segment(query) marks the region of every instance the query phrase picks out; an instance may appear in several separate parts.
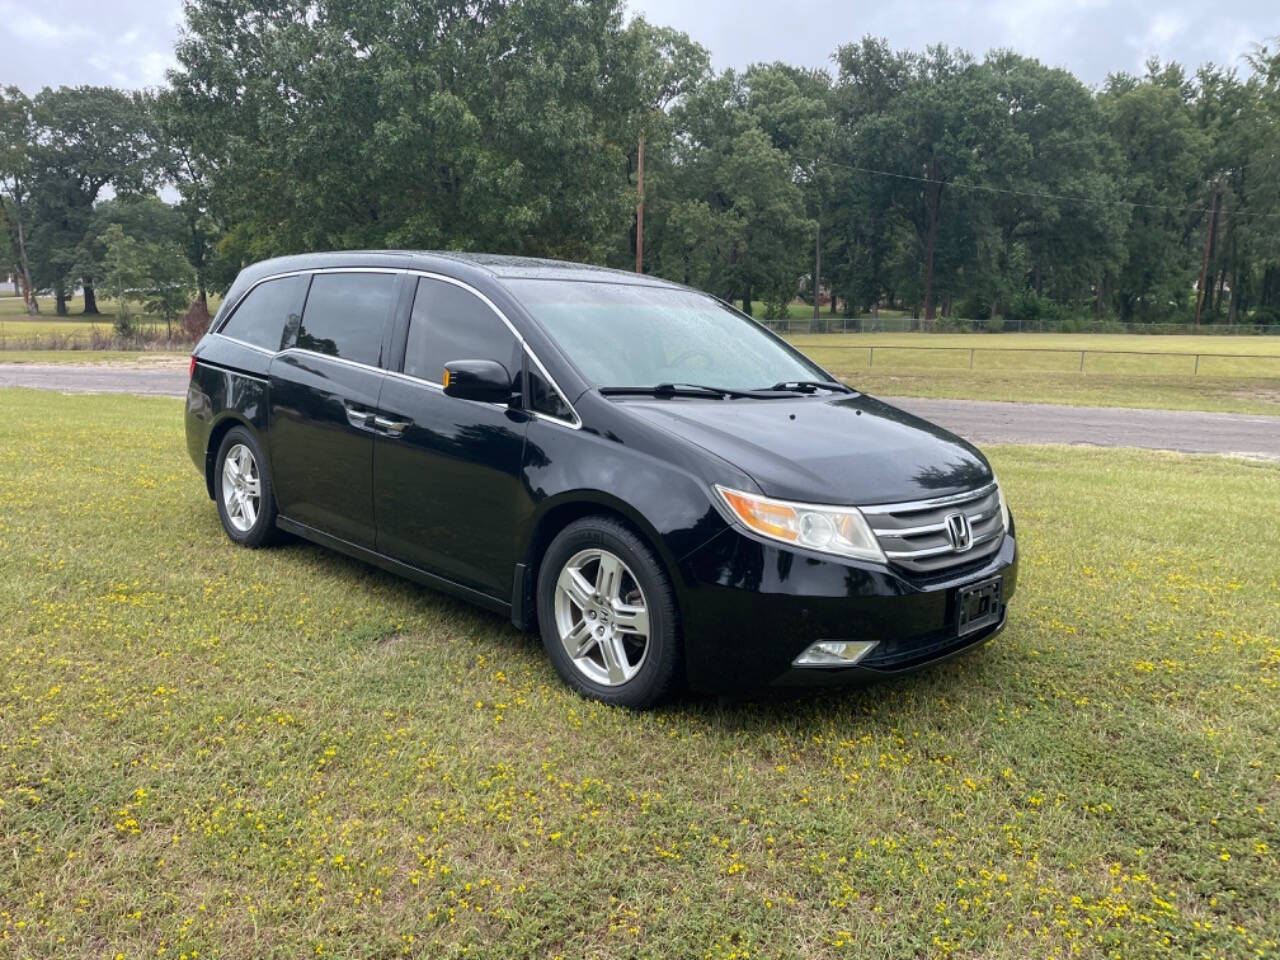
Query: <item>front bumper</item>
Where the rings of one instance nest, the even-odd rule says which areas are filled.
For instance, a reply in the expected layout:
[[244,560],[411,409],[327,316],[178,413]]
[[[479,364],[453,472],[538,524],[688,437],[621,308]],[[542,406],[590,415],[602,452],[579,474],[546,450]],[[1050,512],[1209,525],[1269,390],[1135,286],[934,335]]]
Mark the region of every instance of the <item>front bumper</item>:
[[[1016,591],[1018,563],[1015,529],[1011,529],[995,554],[930,577],[912,575],[877,564],[843,560],[758,539],[734,527],[726,530],[683,561],[680,597],[687,673],[690,686],[705,692],[739,692],[773,686],[816,686],[865,683],[932,664],[983,645],[1005,627],[1008,603]],[[1002,601],[1006,608],[996,623],[961,637],[956,626],[956,596],[959,588],[997,577],[1002,580]],[[878,645],[853,667],[793,667],[794,659],[816,640],[876,640]]]

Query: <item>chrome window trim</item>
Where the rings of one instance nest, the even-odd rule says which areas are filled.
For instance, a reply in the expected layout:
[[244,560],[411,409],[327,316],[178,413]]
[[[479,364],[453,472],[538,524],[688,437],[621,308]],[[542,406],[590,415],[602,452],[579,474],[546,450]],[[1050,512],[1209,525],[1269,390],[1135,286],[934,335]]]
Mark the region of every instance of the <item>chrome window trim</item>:
[[218,332],[213,332],[212,335],[270,357],[274,357],[278,351],[273,351],[255,344]]
[[[443,392],[444,384],[396,371],[383,371],[387,376],[407,382],[428,387],[436,391]],[[527,414],[534,418],[575,430],[581,429],[581,421],[572,422],[537,411],[531,410],[525,410]],[[536,357],[529,351],[527,344],[523,344],[526,353],[536,362]],[[505,406],[500,402],[490,402],[491,406]],[[548,381],[554,385],[554,381],[548,376]]]
[[[293,270],[265,276],[251,284],[231,305],[223,304],[226,309],[226,316],[218,322],[216,330],[211,330],[211,332],[223,337],[221,331],[251,292],[264,282],[302,275],[308,271],[300,270]],[[227,339],[242,342],[232,337],[225,337]],[[274,350],[265,352],[274,354]]]
[[[229,367],[219,362],[196,355],[195,358],[197,365],[203,364],[205,367],[235,376],[250,379],[264,383],[269,383],[268,378],[255,374],[249,373]],[[249,344],[243,344],[253,349],[261,349]],[[225,339],[240,343],[233,338],[223,337]]]
[[570,420],[533,410],[528,411],[533,417],[547,422],[561,425],[574,430],[580,430],[582,426],[582,421],[574,408],[556,382],[527,343],[522,341],[522,345],[526,355],[537,367],[539,371],[568,408],[574,418]]
[[424,385],[438,391],[443,391],[443,384],[398,371],[389,371],[383,371],[390,377],[415,384]]
[[[566,395],[530,346],[526,339],[498,306],[486,295],[468,283],[453,277],[424,270],[410,269],[403,271],[411,275],[445,282],[465,290],[473,295],[488,307],[504,324],[525,353],[533,362],[572,413],[574,418],[572,422],[535,411],[526,411],[536,417],[565,425],[575,429],[581,429],[581,419],[576,410],[568,400]],[[443,385],[418,378],[412,378],[433,385],[443,389]],[[409,321],[412,322],[412,309]]]
[[244,291],[227,310],[226,316],[210,333],[272,357],[291,352],[305,353],[361,368],[374,370],[407,381],[425,385],[443,391],[442,384],[407,374],[294,346],[275,352],[226,335],[220,332],[248,295],[262,283],[295,276],[311,276],[324,273],[378,273],[422,277],[442,281],[464,289],[482,301],[503,323],[572,413],[573,421],[531,410],[527,412],[535,418],[577,430],[582,428],[581,418],[563,390],[519,331],[500,308],[485,294],[464,280],[427,270],[395,267],[335,267],[299,268],[261,277]]
[[994,481],[984,486],[964,493],[925,500],[859,506],[858,509],[865,514],[877,515],[891,513],[904,513],[934,509],[948,505],[976,500],[989,495],[996,489],[997,485]]
[[376,373],[383,374],[388,372],[381,367],[309,349],[300,347],[289,347],[275,353],[274,356],[282,356],[294,353],[304,354],[318,357],[347,366],[368,370]]

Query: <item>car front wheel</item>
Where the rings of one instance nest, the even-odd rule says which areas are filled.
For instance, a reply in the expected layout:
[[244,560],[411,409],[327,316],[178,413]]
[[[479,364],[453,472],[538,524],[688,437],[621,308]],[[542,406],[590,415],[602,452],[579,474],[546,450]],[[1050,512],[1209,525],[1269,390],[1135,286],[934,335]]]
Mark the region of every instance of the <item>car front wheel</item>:
[[624,524],[607,517],[588,517],[570,524],[553,540],[540,567],[537,594],[539,627],[549,658],[564,681],[584,695],[610,704],[647,709],[669,698],[678,686],[680,659],[679,623],[672,587],[660,563],[646,543]]

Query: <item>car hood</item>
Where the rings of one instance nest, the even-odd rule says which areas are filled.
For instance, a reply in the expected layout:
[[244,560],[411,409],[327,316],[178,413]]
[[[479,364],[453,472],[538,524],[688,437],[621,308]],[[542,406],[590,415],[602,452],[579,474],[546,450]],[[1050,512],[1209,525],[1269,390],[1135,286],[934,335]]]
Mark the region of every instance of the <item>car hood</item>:
[[766,495],[797,501],[832,504],[869,504],[924,499],[968,491],[991,481],[993,475],[985,458],[975,447],[944,429],[893,406],[861,394],[798,395],[794,398],[717,400],[696,398],[630,399],[621,401],[632,413],[719,456],[751,476]]

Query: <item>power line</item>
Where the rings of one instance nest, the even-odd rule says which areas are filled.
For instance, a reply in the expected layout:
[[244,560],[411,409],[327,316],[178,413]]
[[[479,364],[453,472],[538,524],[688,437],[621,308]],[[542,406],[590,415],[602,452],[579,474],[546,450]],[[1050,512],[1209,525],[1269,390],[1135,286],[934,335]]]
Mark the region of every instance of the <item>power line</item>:
[[[1109,205],[1143,209],[1163,210],[1184,213],[1208,214],[1211,208],[1192,205],[1185,206],[1096,198],[1047,192],[1018,190],[977,184],[968,184],[923,177],[835,162],[833,165],[868,174],[915,182],[937,184],[957,189],[1004,195],[1072,202],[1105,206]],[[1280,213],[1254,212],[1233,212],[1233,217],[1237,219],[1256,217],[1267,219],[1280,217]]]

